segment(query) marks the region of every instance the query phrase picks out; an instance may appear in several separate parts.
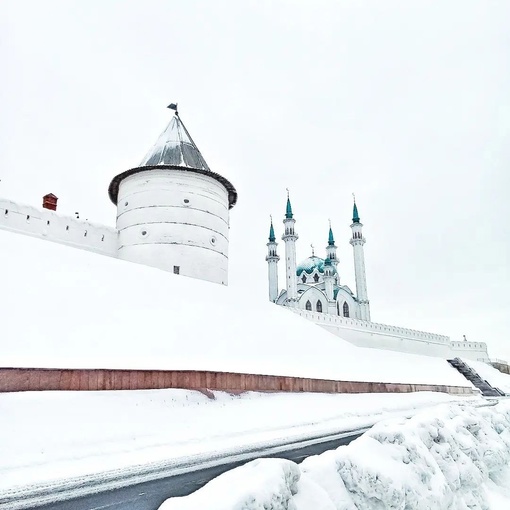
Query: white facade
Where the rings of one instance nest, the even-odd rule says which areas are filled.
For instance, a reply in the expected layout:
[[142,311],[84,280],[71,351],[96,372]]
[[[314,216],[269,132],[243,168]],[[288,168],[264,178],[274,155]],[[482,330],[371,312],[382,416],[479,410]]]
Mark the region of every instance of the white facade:
[[452,353],[452,357],[459,357],[469,359],[476,361],[482,361],[489,362],[489,356],[487,348],[487,344],[484,342],[473,342],[466,340],[464,341],[454,341],[450,342]]
[[277,254],[277,248],[278,244],[275,238],[273,225],[271,219],[271,225],[270,230],[269,241],[266,245],[268,249],[268,255],[266,256],[266,260],[268,263],[268,270],[269,292],[269,300],[275,303],[278,296],[278,263],[280,258]]
[[119,232],[118,256],[123,259],[144,264],[188,276],[226,285],[228,281],[228,255],[229,209],[228,192],[222,184],[208,175],[172,169],[150,169],[133,174],[120,181],[117,204],[117,228]]
[[18,203],[5,199],[0,198],[0,228],[11,231],[35,237],[39,237],[47,240],[117,258],[118,234],[116,229],[111,227],[93,223],[73,217],[61,215],[54,211]]

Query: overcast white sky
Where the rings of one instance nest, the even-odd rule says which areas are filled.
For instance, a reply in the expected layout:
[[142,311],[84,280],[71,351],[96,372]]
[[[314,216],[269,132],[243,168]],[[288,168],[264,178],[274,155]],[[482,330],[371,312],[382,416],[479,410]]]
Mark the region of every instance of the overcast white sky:
[[274,215],[277,237],[281,236],[286,186],[290,188],[298,235],[298,260],[310,255],[310,242],[323,257],[330,217],[340,253],[341,282],[355,288],[349,226],[352,213],[352,191],[356,194],[367,241],[365,252],[369,295],[373,321],[416,328],[489,343],[491,357],[510,358],[509,179],[510,151],[510,4],[507,0],[409,1],[180,1],[13,1],[0,1],[1,121],[0,196],[39,205],[43,194],[53,191],[59,198],[60,211],[115,225],[115,207],[108,201],[107,188],[112,176],[137,165],[170,119],[169,102],[178,102],[181,116],[211,169],[230,179],[239,191],[238,205],[231,211],[230,284],[241,293],[249,291],[267,300],[266,246],[270,213]]

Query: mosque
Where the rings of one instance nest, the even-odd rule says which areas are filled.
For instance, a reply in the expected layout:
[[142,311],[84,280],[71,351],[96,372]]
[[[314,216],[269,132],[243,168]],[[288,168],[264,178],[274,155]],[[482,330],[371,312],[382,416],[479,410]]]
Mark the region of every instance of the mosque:
[[325,259],[316,256],[312,246],[312,255],[296,266],[296,243],[298,236],[296,232],[290,197],[288,195],[284,225],[284,233],[282,238],[285,243],[285,252],[286,278],[287,288],[278,293],[278,262],[277,245],[273,225],[271,220],[267,255],[269,284],[269,299],[276,304],[343,317],[370,321],[370,305],[367,294],[367,290],[363,246],[365,241],[356,203],[354,201],[352,224],[352,236],[350,243],[354,249],[354,261],[356,285],[356,296],[347,285],[341,285],[338,269],[337,247],[335,243],[334,236],[330,225]]
[[[175,112],[169,124],[138,166],[119,173],[112,179],[108,191],[110,199],[117,207],[116,226],[97,225],[75,216],[66,216],[57,212],[58,197],[51,193],[44,196],[42,208],[35,207],[0,198],[0,229],[36,237],[111,257],[147,265],[178,274],[224,285],[228,284],[229,215],[237,200],[237,191],[229,180],[210,169],[181,119],[175,103],[168,107]],[[278,290],[278,246],[272,221],[267,246],[269,300],[283,306],[357,346],[379,348],[448,358],[459,356],[479,360],[488,360],[487,346],[484,342],[451,341],[447,336],[371,322],[364,258],[364,236],[356,202],[353,208],[350,243],[353,247],[356,294],[340,279],[335,240],[330,226],[325,259],[313,255],[297,265],[296,260],[296,243],[298,239],[290,197],[287,197],[282,240],[285,244],[285,289]]]

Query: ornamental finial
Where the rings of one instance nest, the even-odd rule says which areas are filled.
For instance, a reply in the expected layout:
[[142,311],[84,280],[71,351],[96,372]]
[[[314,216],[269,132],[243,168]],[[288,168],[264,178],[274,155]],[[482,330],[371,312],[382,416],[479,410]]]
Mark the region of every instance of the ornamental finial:
[[309,245],[311,246],[312,252],[312,257],[316,256],[314,254],[314,248],[313,244]]

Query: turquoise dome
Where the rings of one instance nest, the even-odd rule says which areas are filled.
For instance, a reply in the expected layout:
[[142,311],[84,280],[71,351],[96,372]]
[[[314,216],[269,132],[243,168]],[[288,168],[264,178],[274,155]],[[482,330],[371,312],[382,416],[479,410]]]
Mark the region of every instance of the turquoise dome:
[[324,273],[324,259],[314,256],[312,256],[307,258],[298,265],[296,272],[298,277],[304,272],[311,274],[316,268],[320,273]]

